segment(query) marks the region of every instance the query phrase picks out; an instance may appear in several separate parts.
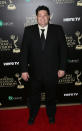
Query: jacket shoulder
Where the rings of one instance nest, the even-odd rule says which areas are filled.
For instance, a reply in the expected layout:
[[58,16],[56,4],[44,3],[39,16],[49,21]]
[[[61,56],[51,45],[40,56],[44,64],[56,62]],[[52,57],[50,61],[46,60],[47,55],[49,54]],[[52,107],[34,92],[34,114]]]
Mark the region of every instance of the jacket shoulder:
[[62,26],[60,25],[54,24],[50,24],[51,27],[57,29],[62,29]]
[[27,26],[25,27],[26,31],[28,29],[35,29],[37,26],[37,24],[33,25]]

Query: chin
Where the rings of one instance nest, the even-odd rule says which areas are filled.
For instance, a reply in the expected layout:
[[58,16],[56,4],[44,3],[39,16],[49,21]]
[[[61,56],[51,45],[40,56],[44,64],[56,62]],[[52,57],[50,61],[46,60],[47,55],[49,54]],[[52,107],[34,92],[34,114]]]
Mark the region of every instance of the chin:
[[42,27],[46,26],[46,24],[41,24]]

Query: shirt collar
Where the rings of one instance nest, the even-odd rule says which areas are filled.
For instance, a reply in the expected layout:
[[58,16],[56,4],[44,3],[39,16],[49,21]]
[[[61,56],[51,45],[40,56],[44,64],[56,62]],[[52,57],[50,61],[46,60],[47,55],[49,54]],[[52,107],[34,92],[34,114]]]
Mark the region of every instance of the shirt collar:
[[47,25],[44,27],[42,27],[38,24],[39,29],[46,29],[44,30],[48,29],[48,25]]

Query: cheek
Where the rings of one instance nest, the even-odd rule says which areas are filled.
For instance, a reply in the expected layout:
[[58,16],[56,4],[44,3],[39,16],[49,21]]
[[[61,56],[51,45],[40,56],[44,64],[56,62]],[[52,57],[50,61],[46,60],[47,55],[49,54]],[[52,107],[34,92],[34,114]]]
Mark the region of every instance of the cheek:
[[45,18],[45,21],[48,22],[48,20],[49,19]]
[[45,19],[46,22],[48,22],[48,19]]
[[43,19],[39,18],[38,21],[39,22]]

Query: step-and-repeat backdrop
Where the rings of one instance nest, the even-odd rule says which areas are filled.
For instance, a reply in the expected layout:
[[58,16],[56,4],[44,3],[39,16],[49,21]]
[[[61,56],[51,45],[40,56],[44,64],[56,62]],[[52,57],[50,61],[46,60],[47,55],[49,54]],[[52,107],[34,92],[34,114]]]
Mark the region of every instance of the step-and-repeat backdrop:
[[[21,77],[20,72],[20,56],[21,52],[20,49],[23,35],[24,31],[24,27],[35,24],[37,23],[36,18],[35,12],[36,8],[40,5],[45,5],[49,7],[51,13],[50,22],[50,23],[62,25],[64,30],[67,43],[68,50],[67,67],[66,75],[62,78],[58,80],[57,95],[57,103],[68,103],[81,102],[82,100],[81,96],[82,90],[81,92],[82,84],[82,33],[82,0],[0,0],[0,107],[14,106],[18,106],[27,105],[29,96],[29,86],[28,82],[24,82]],[[42,104],[45,104],[45,92],[43,91],[42,90],[41,97]]]

